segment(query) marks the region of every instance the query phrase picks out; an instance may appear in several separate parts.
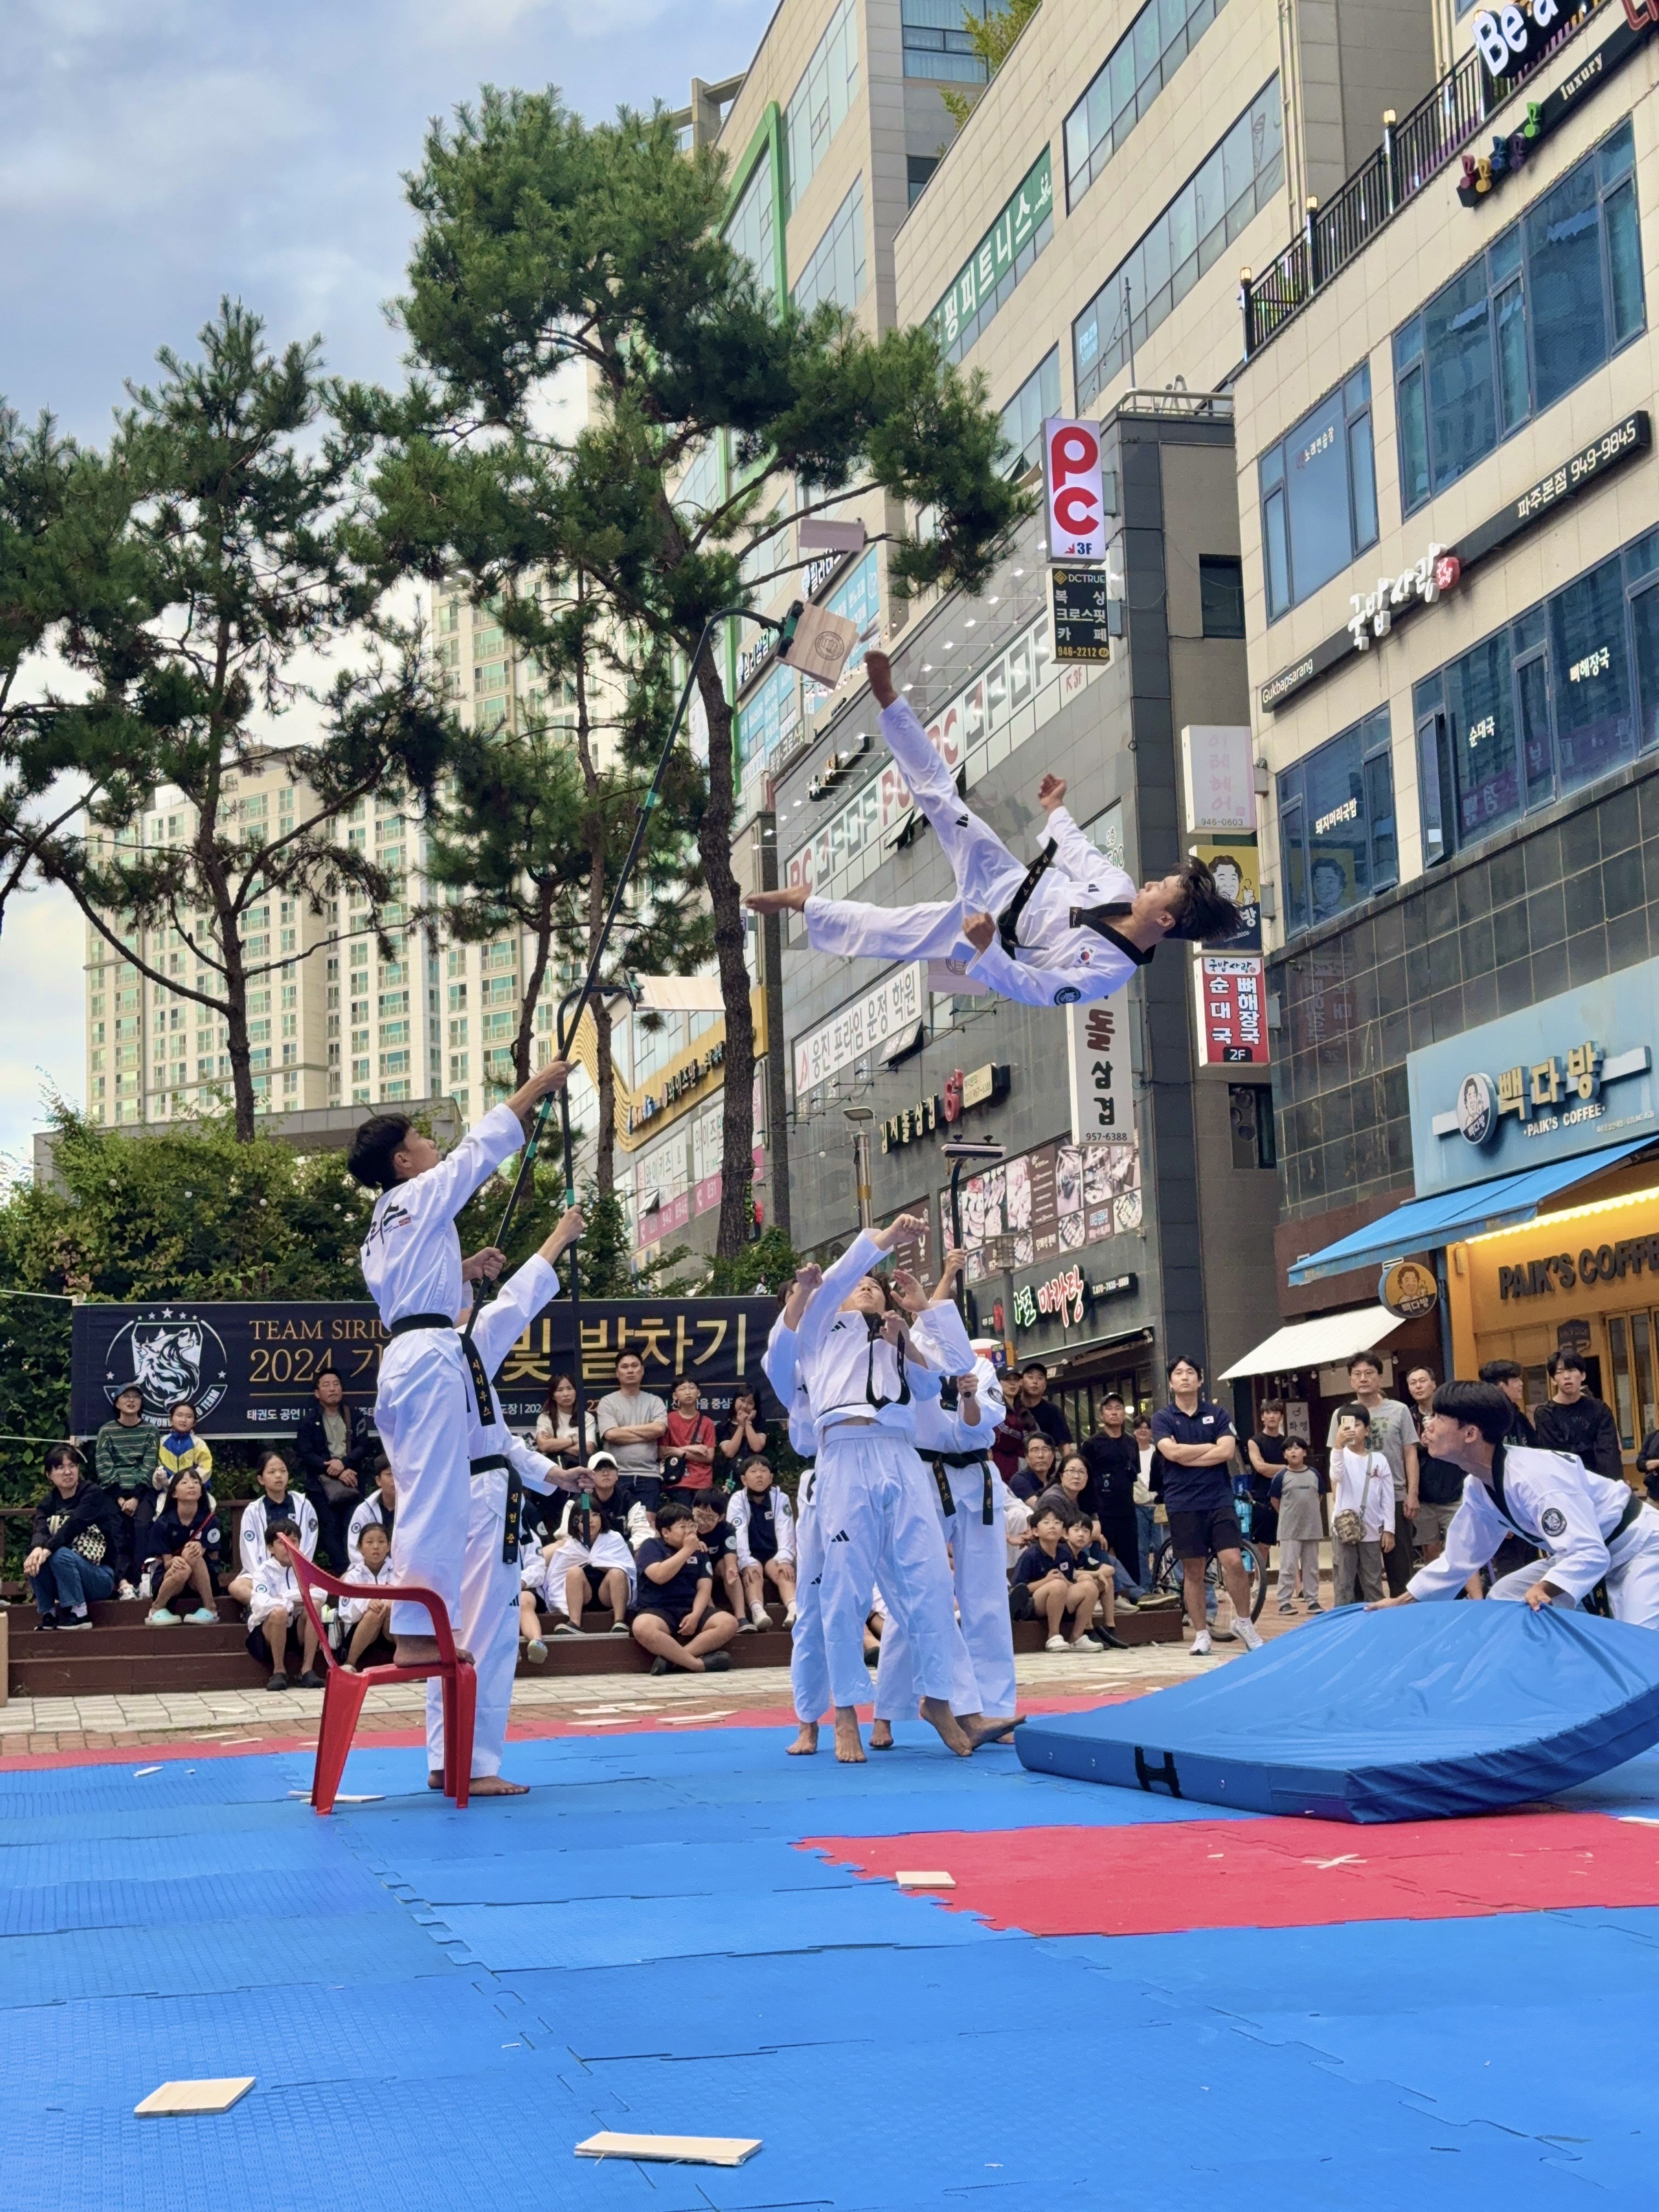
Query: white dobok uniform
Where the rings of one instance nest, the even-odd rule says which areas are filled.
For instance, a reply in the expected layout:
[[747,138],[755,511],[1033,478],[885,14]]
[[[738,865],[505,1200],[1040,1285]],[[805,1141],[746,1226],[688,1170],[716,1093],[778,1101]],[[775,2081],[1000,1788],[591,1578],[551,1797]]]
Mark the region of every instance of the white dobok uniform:
[[[508,1429],[492,1380],[514,1340],[557,1292],[558,1279],[550,1262],[536,1255],[516,1269],[477,1316],[473,1337],[490,1381],[491,1425],[471,1419],[467,1435],[470,1489],[458,1612],[453,1617],[456,1642],[472,1652],[477,1687],[471,1773],[481,1776],[498,1774],[502,1759],[519,1642],[520,1529],[508,1529],[509,1468],[473,1463],[505,1457],[523,1486],[545,1493],[558,1487],[559,1469]],[[428,1679],[426,1695],[428,1771],[441,1771],[443,1765],[444,1735],[441,1684]],[[405,1509],[400,1489],[393,1543],[403,1533]]]
[[[359,1579],[364,1573],[361,1553],[361,1539],[364,1528],[372,1525],[386,1528],[386,1506],[377,1486],[354,1510],[348,1526],[348,1563],[347,1579]],[[395,1534],[396,1516],[395,1507],[392,1530]]]
[[249,1611],[249,1628],[259,1628],[273,1613],[284,1613],[290,1623],[297,1623],[301,1618],[303,1607],[300,1585],[291,1569],[269,1553],[252,1572],[252,1586]]
[[[396,1582],[430,1587],[443,1599],[453,1623],[459,1617],[471,1486],[469,1426],[473,1412],[471,1376],[453,1317],[464,1303],[460,1250],[454,1218],[493,1171],[523,1147],[524,1134],[516,1115],[504,1104],[489,1112],[435,1167],[380,1194],[360,1255],[363,1276],[388,1331],[418,1317],[429,1324],[392,1335],[381,1356],[375,1422],[398,1488],[392,1556]],[[398,1635],[431,1632],[425,1607],[400,1601],[393,1607],[392,1628]]]
[[314,1559],[319,1534],[317,1514],[309,1498],[290,1488],[280,1506],[273,1507],[268,1495],[263,1492],[243,1510],[238,1536],[240,1571],[252,1578],[270,1554],[265,1531],[272,1521],[291,1519],[298,1527],[301,1549],[308,1559]]
[[811,1511],[817,1520],[823,1626],[833,1704],[851,1708],[869,1694],[862,1632],[878,1577],[892,1619],[902,1624],[909,1640],[918,1696],[949,1702],[952,1689],[954,1607],[935,1486],[915,1449],[916,1400],[939,1398],[940,1370],[909,1364],[856,1311],[840,1311],[842,1299],[884,1255],[866,1231],[826,1273],[797,1330],[799,1372],[805,1382],[818,1440]]
[[[751,1494],[740,1486],[731,1498],[725,1517],[733,1532],[733,1549],[739,1570],[762,1565],[750,1549],[749,1536],[752,1511]],[[787,1565],[796,1564],[797,1540],[794,1511],[787,1494],[774,1481],[769,1490],[776,1548],[773,1557]]]
[[999,918],[1025,880],[1028,868],[966,804],[908,703],[901,698],[881,713],[883,733],[919,807],[936,833],[957,879],[957,898],[897,909],[811,896],[804,908],[809,944],[815,949],[854,957],[905,959],[927,958],[954,963],[1006,998],[1036,1006],[1085,1002],[1109,996],[1152,957],[1114,935],[1070,922],[1071,908],[1131,901],[1137,888],[1130,878],[1088,842],[1066,808],[1055,808],[1048,819],[1048,835],[1058,843],[1055,860],[1036,884],[1017,923],[1017,951],[1012,957],[996,938],[985,951],[975,951],[963,934],[964,914],[979,909]]
[[817,1435],[806,1386],[799,1371],[799,1339],[780,1316],[769,1335],[762,1364],[771,1388],[786,1411],[791,1447],[808,1465],[799,1488],[795,1510],[796,1619],[792,1630],[792,1698],[797,1718],[804,1723],[817,1723],[832,1702],[823,1620],[823,1568],[816,1502]]
[[[372,1585],[392,1584],[394,1578],[389,1558],[382,1561],[379,1569],[372,1571],[360,1559],[351,1578],[356,1585],[366,1589]],[[342,1600],[339,1609],[339,1619],[348,1635],[363,1618],[374,1599],[367,1595]]]
[[1539,1581],[1547,1581],[1576,1605],[1604,1580],[1612,1616],[1643,1627],[1659,1628],[1659,1512],[1624,1483],[1590,1472],[1577,1456],[1538,1448],[1501,1444],[1495,1450],[1492,1481],[1470,1474],[1441,1555],[1416,1571],[1406,1589],[1419,1602],[1454,1600],[1471,1575],[1492,1559],[1506,1536],[1516,1534],[1547,1556],[1496,1581],[1490,1594],[1492,1599],[1518,1601]]

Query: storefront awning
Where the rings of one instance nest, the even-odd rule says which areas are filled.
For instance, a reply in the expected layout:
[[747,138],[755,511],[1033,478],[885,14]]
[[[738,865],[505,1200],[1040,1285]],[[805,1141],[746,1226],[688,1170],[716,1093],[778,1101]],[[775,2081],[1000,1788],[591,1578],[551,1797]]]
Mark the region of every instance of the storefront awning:
[[1651,1135],[1455,1191],[1413,1200],[1316,1254],[1303,1256],[1287,1270],[1289,1283],[1298,1285],[1362,1267],[1436,1249],[1486,1231],[1533,1221],[1543,1202],[1560,1191],[1611,1169],[1653,1143]]
[[1287,1373],[1340,1364],[1362,1352],[1374,1351],[1388,1335],[1402,1326],[1401,1320],[1381,1304],[1314,1318],[1282,1328],[1230,1368],[1218,1378],[1224,1382],[1266,1374]]

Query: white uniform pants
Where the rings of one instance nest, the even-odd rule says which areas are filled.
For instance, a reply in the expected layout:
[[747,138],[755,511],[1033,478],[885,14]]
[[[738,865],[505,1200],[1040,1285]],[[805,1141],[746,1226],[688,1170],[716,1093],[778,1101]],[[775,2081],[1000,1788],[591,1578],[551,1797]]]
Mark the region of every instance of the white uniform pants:
[[[1606,1578],[1609,1607],[1613,1618],[1642,1627],[1659,1630],[1659,1513],[1649,1505],[1612,1548],[1613,1563]],[[1489,1594],[1491,1599],[1509,1601],[1523,1601],[1527,1591],[1549,1575],[1547,1559],[1538,1560],[1496,1581]]]
[[1008,1601],[1006,1490],[1000,1475],[992,1468],[993,1519],[989,1527],[983,1521],[983,1473],[978,1466],[946,1470],[957,1510],[950,1530],[956,1594],[963,1634],[981,1699],[979,1709],[988,1719],[1012,1718],[1018,1708],[1012,1619]]
[[[453,1627],[459,1620],[469,1511],[471,1384],[458,1334],[446,1330],[420,1330],[391,1340],[383,1356],[375,1410],[376,1425],[397,1481],[397,1505],[391,1556],[393,1582],[428,1586],[445,1601]],[[398,1601],[392,1609],[392,1634],[431,1634],[427,1608]]]
[[953,1598],[934,1483],[908,1439],[874,1425],[833,1425],[820,1440],[814,1503],[821,1549],[823,1619],[833,1704],[852,1708],[870,1692],[863,1655],[863,1625],[871,1607],[871,1587],[878,1579],[892,1620],[902,1624],[910,1644],[918,1696],[949,1701],[952,1686]]
[[[873,1707],[875,1717],[888,1722],[915,1717],[921,1693],[916,1680],[913,1653],[907,1632],[899,1618],[890,1617],[882,1635],[875,1683]],[[950,1703],[952,1713],[960,1717],[981,1711],[980,1692],[971,1659],[961,1627],[952,1617],[952,1674]]]
[[[502,1559],[507,1486],[506,1471],[495,1468],[471,1477],[456,1639],[472,1653],[477,1680],[477,1702],[471,1775],[495,1776],[501,1769],[518,1653],[520,1570],[516,1553],[511,1563]],[[428,1771],[442,1771],[444,1751],[441,1686],[435,1680],[425,1686]]]
[[792,1631],[791,1680],[793,1702],[797,1718],[804,1724],[818,1723],[833,1703],[824,1637],[823,1607],[823,1571],[816,1493],[817,1479],[816,1466],[804,1476],[796,1502],[797,1547],[796,1620]]

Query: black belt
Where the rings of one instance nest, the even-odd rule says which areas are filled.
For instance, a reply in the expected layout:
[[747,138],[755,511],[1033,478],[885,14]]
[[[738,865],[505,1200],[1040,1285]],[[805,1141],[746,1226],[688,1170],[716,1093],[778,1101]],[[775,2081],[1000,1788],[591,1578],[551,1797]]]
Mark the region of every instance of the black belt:
[[1036,858],[1031,862],[1021,884],[997,920],[998,935],[1004,951],[1011,958],[1016,957],[1018,949],[1017,929],[1018,922],[1043,876],[1054,863],[1057,854],[1057,840],[1051,837]]
[[947,1518],[953,1516],[957,1509],[943,1464],[943,1455],[927,1455],[936,1483],[941,1510]]
[[501,1557],[503,1564],[513,1564],[518,1559],[521,1540],[522,1480],[516,1468],[504,1455],[494,1454],[471,1460],[470,1471],[474,1477],[499,1468],[506,1471],[507,1477],[504,1536]]
[[458,1331],[453,1318],[441,1314],[417,1314],[405,1316],[388,1326],[388,1336],[394,1338],[416,1331],[444,1329],[458,1334],[469,1370],[476,1401],[479,1427],[487,1428],[495,1425],[489,1378],[469,1329]]
[[[939,1454],[939,1459],[944,1467],[955,1468],[979,1465],[983,1470],[981,1522],[987,1528],[994,1524],[994,1497],[992,1465],[988,1454],[984,1452]],[[948,1510],[955,1510],[954,1504]]]

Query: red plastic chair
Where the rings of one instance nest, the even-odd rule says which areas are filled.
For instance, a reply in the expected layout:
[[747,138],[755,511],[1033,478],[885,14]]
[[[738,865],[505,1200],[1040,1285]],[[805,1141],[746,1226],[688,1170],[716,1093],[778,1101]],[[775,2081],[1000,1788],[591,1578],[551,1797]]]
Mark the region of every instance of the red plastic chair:
[[[302,1601],[325,1665],[325,1686],[311,1802],[319,1815],[331,1813],[366,1693],[377,1685],[440,1678],[442,1688],[445,1741],[443,1790],[460,1810],[468,1805],[476,1709],[476,1671],[471,1661],[458,1658],[447,1607],[434,1591],[416,1585],[356,1585],[327,1573],[283,1537],[278,1542],[299,1583]],[[313,1588],[338,1597],[368,1596],[380,1601],[389,1598],[419,1604],[428,1611],[441,1656],[417,1665],[384,1664],[354,1672],[335,1660],[313,1595]]]

